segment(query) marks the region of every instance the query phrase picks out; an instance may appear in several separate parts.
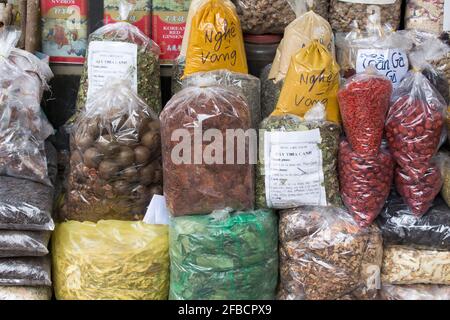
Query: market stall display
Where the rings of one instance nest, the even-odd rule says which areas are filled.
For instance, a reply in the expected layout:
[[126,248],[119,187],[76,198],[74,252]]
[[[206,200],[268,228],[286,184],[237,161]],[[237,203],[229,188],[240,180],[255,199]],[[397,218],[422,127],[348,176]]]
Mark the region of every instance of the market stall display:
[[247,211],[243,212],[227,210],[213,212],[208,215],[189,216],[172,218],[170,226],[170,247],[171,269],[170,299],[181,300],[274,300],[278,277],[278,241],[277,218],[273,211],[267,210]]
[[151,225],[140,222],[116,221],[101,221],[97,223],[69,221],[58,225],[53,236],[52,245],[55,291],[56,299],[70,300],[167,300],[169,285],[169,262],[168,239],[168,227],[164,225]]

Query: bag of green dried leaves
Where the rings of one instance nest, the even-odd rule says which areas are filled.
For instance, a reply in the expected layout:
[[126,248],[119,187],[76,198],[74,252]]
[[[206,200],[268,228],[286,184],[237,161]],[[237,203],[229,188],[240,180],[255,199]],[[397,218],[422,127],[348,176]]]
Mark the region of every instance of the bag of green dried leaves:
[[256,196],[258,207],[267,207],[277,209],[284,209],[307,205],[323,206],[334,205],[341,206],[337,168],[337,159],[339,147],[340,126],[333,122],[325,121],[325,108],[322,104],[318,104],[307,112],[304,118],[289,114],[268,117],[261,124],[259,155],[257,171]]

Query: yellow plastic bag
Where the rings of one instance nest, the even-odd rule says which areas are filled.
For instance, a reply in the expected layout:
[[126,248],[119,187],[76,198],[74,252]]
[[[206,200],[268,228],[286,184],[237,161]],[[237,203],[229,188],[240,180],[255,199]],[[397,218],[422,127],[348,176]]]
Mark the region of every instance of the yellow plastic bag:
[[186,65],[184,73],[185,76],[193,73],[225,69],[235,72],[248,73],[248,69],[242,32],[240,22],[236,12],[235,7],[229,0],[209,0],[201,6],[193,17],[190,30],[188,47],[186,54]]
[[337,98],[337,94],[339,87],[339,73],[340,69],[334,58],[325,47],[317,40],[313,40],[310,45],[300,50],[292,59],[276,108],[272,115],[276,116],[286,114],[294,114],[303,117],[307,111],[319,102],[324,104],[326,108],[327,120],[340,123],[340,115]]
[[162,225],[151,225],[140,222],[114,221],[109,220],[96,223],[86,222],[82,223],[71,221],[58,225],[53,235],[52,247],[53,259],[53,276],[56,298],[62,300],[163,300],[168,298],[169,286],[168,226]]

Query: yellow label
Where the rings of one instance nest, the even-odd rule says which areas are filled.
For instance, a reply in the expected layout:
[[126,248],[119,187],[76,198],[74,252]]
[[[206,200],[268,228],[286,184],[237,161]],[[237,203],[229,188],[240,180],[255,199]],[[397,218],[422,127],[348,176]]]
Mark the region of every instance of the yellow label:
[[316,103],[320,102],[324,104],[326,109],[327,120],[340,123],[340,115],[337,98],[337,94],[339,87],[339,74],[340,68],[333,57],[326,48],[315,39],[306,47],[301,49],[292,59],[289,68],[280,96],[279,100],[273,115],[293,114],[303,117],[307,111],[313,107]]
[[248,73],[247,63],[241,27],[240,23],[233,5],[227,0],[210,0],[203,5],[193,17],[186,57],[186,65],[184,75],[189,75],[193,73],[225,69],[235,72]]

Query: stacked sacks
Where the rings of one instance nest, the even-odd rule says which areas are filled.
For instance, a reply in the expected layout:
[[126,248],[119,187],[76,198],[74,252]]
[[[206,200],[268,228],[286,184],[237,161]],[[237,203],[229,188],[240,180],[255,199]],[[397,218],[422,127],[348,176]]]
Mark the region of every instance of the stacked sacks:
[[51,285],[50,262],[47,246],[54,224],[52,218],[52,208],[54,191],[53,186],[56,179],[56,152],[51,144],[44,142],[52,133],[53,129],[43,114],[40,105],[43,93],[47,86],[47,82],[53,76],[49,66],[30,53],[14,48],[20,36],[20,32],[6,29],[0,32],[0,114],[1,121],[0,130],[0,185],[2,189],[0,193],[0,299],[47,300],[51,298]]

